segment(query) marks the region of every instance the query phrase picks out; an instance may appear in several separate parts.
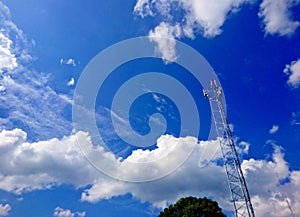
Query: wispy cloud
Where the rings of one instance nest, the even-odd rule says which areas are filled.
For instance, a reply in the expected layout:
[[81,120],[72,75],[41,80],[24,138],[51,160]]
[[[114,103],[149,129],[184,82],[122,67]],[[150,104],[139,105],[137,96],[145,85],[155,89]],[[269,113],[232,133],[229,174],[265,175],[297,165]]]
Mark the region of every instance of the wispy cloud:
[[[56,135],[63,136],[71,132],[71,123],[64,116],[63,109],[70,105],[68,101],[66,101],[62,98],[46,84],[40,81],[36,73],[25,70],[23,73],[13,78],[9,76],[4,76],[0,81],[0,85],[6,87],[5,94],[0,94],[0,109],[4,110],[7,114],[4,118],[6,119],[6,123],[1,125],[1,128],[7,128],[9,129],[16,126],[16,125],[25,129],[32,129],[29,131],[31,139],[38,137],[42,139],[50,138]],[[24,80],[26,76],[30,77],[31,81]]]
[[266,34],[270,34],[272,35],[277,34],[281,36],[287,36],[292,35],[299,26],[300,24],[299,22],[292,19],[292,15],[291,8],[296,5],[300,3],[300,1],[298,0],[265,0],[260,4],[260,8],[259,17],[263,18],[264,30]]
[[291,125],[300,125],[300,109],[299,111],[293,112],[292,115],[291,121]]
[[152,16],[155,14],[152,11],[150,2],[148,1],[150,0],[137,0],[136,4],[134,8],[134,12],[143,18],[147,16]]
[[70,65],[74,67],[77,65],[77,61],[76,60],[71,58],[65,59],[61,58],[63,59],[60,59],[60,64],[63,65]]
[[16,58],[14,54],[12,54],[12,50],[11,46],[12,42],[9,38],[2,33],[0,31],[0,73],[3,73],[4,70],[8,70],[10,71],[14,69],[18,66]]
[[0,216],[7,216],[8,215],[10,210],[11,210],[11,208],[9,204],[0,204]]
[[48,84],[49,80],[49,76],[43,73],[27,68],[26,64],[34,58],[30,54],[30,50],[34,44],[33,40],[28,40],[23,32],[17,25],[12,22],[9,9],[0,1],[0,23],[1,27],[0,36],[0,90],[2,94],[0,94],[0,110],[5,112],[0,121],[1,122],[0,129],[11,129],[17,126],[29,131],[31,139],[43,139],[50,138],[57,135],[57,132],[61,136],[68,134],[71,130],[71,123],[65,117],[64,110],[69,104],[60,97]]
[[[33,58],[29,53],[29,48],[34,46],[34,41],[28,41],[22,30],[18,28],[16,24],[12,22],[9,8],[0,1],[0,22],[1,26],[0,37],[0,73],[7,70],[9,72],[13,70],[21,63],[23,63],[33,59]],[[15,57],[18,56],[18,59]]]
[[288,83],[290,87],[296,88],[300,87],[300,59],[293,61],[289,64],[286,65],[284,70],[283,72],[289,76],[287,83]]
[[271,129],[269,130],[269,134],[274,134],[279,130],[279,126],[277,125],[273,125]]

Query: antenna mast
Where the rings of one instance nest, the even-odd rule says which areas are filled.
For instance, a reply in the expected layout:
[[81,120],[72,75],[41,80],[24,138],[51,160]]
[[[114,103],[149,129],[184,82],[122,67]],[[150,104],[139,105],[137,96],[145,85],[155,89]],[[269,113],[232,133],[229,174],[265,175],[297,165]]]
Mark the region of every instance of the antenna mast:
[[255,217],[253,208],[251,203],[250,196],[243,173],[236,149],[235,145],[229,125],[226,116],[222,102],[222,90],[214,79],[211,83],[211,90],[203,90],[204,96],[209,100],[214,121],[223,157],[223,160],[227,176],[228,182],[235,211],[235,217]]
[[[283,195],[287,204],[288,207],[290,211],[292,217],[295,217],[291,206],[289,202],[288,198],[285,192],[284,191],[284,195]],[[276,170],[276,174],[278,181],[279,187],[280,185],[280,178],[278,173]],[[280,193],[282,194],[282,190]],[[279,188],[280,190],[280,187]]]

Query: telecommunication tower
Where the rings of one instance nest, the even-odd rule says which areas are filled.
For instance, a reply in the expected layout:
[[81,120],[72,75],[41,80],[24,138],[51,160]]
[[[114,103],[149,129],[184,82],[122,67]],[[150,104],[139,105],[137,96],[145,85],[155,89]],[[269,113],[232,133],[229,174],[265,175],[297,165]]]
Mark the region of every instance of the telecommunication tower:
[[217,83],[214,79],[211,83],[211,90],[203,90],[204,96],[209,100],[219,142],[221,150],[223,157],[224,166],[226,171],[229,187],[235,211],[235,217],[255,217],[253,207],[251,203],[250,196],[243,173],[241,167],[238,155],[229,125],[226,116],[222,101],[222,90]]

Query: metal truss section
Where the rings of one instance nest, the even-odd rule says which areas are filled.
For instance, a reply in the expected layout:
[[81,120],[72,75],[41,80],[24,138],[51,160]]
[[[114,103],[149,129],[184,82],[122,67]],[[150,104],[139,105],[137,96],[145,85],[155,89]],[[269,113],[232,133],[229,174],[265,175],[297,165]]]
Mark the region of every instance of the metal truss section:
[[222,152],[224,165],[227,176],[228,182],[236,217],[254,217],[254,211],[251,202],[249,193],[244,176],[242,171],[241,166],[238,155],[232,135],[230,127],[227,120],[226,115],[222,101],[222,89],[218,85],[215,80],[211,82],[211,90],[203,90],[204,96],[209,100],[219,142],[220,146]]

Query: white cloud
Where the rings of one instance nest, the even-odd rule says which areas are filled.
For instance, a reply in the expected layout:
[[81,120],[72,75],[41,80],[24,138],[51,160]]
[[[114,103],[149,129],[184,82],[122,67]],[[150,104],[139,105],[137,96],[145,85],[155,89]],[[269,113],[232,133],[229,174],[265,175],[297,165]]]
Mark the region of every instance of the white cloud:
[[86,213],[85,211],[81,212],[76,212],[77,216],[80,217],[85,217]]
[[269,130],[269,134],[274,134],[279,130],[279,126],[277,125],[273,125],[271,129]]
[[[64,116],[64,109],[68,106],[70,106],[69,102],[62,98],[47,85],[47,80],[44,84],[43,78],[43,74],[26,70],[26,69],[16,76],[3,76],[0,80],[0,85],[5,87],[5,94],[0,94],[0,108],[8,112],[5,122],[0,127],[2,129],[15,127],[16,125],[25,129],[31,128],[30,135],[31,138],[39,137],[39,139],[44,139],[51,138],[58,135],[62,136],[68,134],[71,130],[71,124]],[[30,76],[30,80],[26,79]]]
[[[262,198],[258,196],[256,196],[252,197],[252,202],[256,207],[255,212],[256,216],[261,216],[288,217],[292,216],[287,203],[285,197],[283,197],[281,193],[277,192],[278,193],[274,193],[268,198]],[[298,210],[299,204],[295,204],[298,206],[297,208]]]
[[[208,157],[206,160],[202,155],[205,148],[212,148],[212,152],[214,154],[217,142],[215,141],[202,142],[198,143],[196,139],[189,137],[177,139],[171,136],[162,136],[158,142],[158,148],[154,151],[146,151],[138,150],[132,153],[126,160],[141,162],[160,158],[169,149],[180,140],[184,147],[192,146],[196,144],[194,151],[187,161],[173,173],[163,178],[150,182],[132,183],[128,182],[124,182],[108,179],[96,182],[91,188],[82,193],[82,201],[96,202],[102,199],[109,199],[113,197],[128,193],[130,193],[135,197],[142,201],[150,201],[154,206],[161,207],[165,207],[167,203],[174,202],[182,196],[194,195],[195,196],[205,196],[217,198],[223,202],[222,205],[227,204],[226,200],[229,200],[229,191],[227,187],[226,178],[223,167],[217,165],[217,162],[210,162],[204,167],[199,167],[199,161],[207,161],[212,160]],[[124,168],[126,171],[121,171],[131,176],[136,176],[136,174],[154,173],[167,162],[157,162],[156,166],[150,167],[145,171],[140,171],[135,168]],[[220,157],[220,152],[218,152],[211,156],[215,159]],[[173,159],[167,159],[176,164],[177,157],[175,155]],[[180,155],[182,151],[180,151],[176,154]],[[176,146],[172,148],[177,148]]]
[[0,85],[0,92],[4,92],[6,89],[6,87],[2,85]]
[[67,82],[67,86],[73,86],[75,83],[75,81],[73,77],[72,77],[68,83]]
[[162,22],[160,25],[156,27],[152,32],[152,29],[149,33],[150,40],[156,42],[157,44],[157,52],[161,54],[162,58],[167,62],[172,62],[176,60],[177,59],[176,54],[176,48],[175,50],[176,42],[174,37],[175,37],[179,38],[181,34],[181,30],[178,23],[176,25],[172,26],[168,23]]
[[244,141],[243,141],[239,143],[238,144],[236,147],[237,152],[242,155],[243,154],[248,154],[249,148],[250,148],[250,144]]
[[[161,20],[159,25],[150,30],[149,35],[153,37],[153,35],[166,37],[170,39],[169,41],[156,39],[154,40],[157,44],[162,57],[170,61],[174,61],[176,58],[175,39],[186,37],[194,40],[196,34],[200,33],[205,37],[212,38],[222,33],[222,28],[228,16],[238,11],[242,5],[255,3],[257,0],[223,0],[225,1],[212,0],[137,0],[136,4],[133,12],[143,18],[147,16],[156,16],[158,20]],[[264,26],[264,31],[268,34],[277,34],[282,36],[290,35],[294,33],[300,24],[298,21],[293,21],[292,19],[291,8],[296,5],[299,4],[300,0],[264,0],[260,5],[259,17],[262,18]]]
[[77,139],[83,139],[87,145],[90,144],[87,135],[83,133],[79,133],[62,139],[54,139],[33,143],[26,142],[27,134],[18,128],[11,131],[4,130],[0,132],[0,157],[1,161],[0,170],[0,189],[19,194],[23,192],[30,191],[37,189],[46,189],[50,188],[54,185],[59,185],[63,183],[70,183],[77,187],[81,187],[93,182],[97,175],[95,171],[82,155],[78,144],[77,143]]
[[[168,203],[172,203],[181,197],[190,195],[197,196],[207,196],[216,199],[222,207],[228,210],[232,210],[232,204],[229,203],[229,192],[223,167],[217,164],[217,159],[220,159],[220,153],[213,155],[213,159],[203,167],[198,167],[196,162],[198,162],[204,147],[211,147],[215,141],[209,142],[201,142],[187,161],[173,173],[165,177],[154,182],[134,184],[136,183],[127,183],[109,180],[96,183],[82,194],[82,200],[86,201],[95,202],[102,199],[109,199],[115,196],[121,195],[129,192],[135,197],[143,201],[150,201],[154,206],[161,207],[165,207]],[[296,216],[300,214],[300,203],[299,196],[296,190],[300,187],[300,171],[290,171],[279,146],[274,146],[274,152],[271,160],[258,160],[252,159],[243,161],[242,166],[253,200],[254,208],[258,216],[289,217],[287,204],[285,202],[288,198]],[[278,173],[279,177],[284,180],[289,179],[289,182],[280,185],[275,174]],[[279,192],[286,192],[287,198],[278,196],[274,197],[274,195],[284,195]],[[276,209],[271,209],[272,206],[277,206]],[[242,147],[248,147],[248,145],[243,144]],[[170,137],[168,142],[173,141]],[[280,186],[281,190],[277,188]],[[125,172],[130,173],[130,171]]]
[[[242,4],[252,2],[252,0],[228,0],[224,1],[212,0],[204,0],[200,1],[196,0],[138,0],[134,8],[134,12],[143,18],[147,16],[153,16],[158,15],[162,17],[162,22],[152,30],[149,33],[150,38],[154,36],[159,37],[167,38],[170,40],[162,39],[151,39],[157,43],[159,52],[162,54],[162,58],[168,61],[172,61],[176,60],[175,38],[179,39],[180,38],[185,37],[193,39],[195,37],[195,33],[201,32],[203,36],[209,38],[214,37],[222,32],[221,28],[223,25],[228,15],[237,11]],[[184,14],[181,16],[176,16],[174,15],[182,13]]]
[[291,125],[300,125],[300,109],[299,111],[293,112],[292,111]]
[[[216,148],[217,141],[205,142],[201,142],[186,164],[179,168],[177,172],[155,182],[135,183],[117,181],[102,175],[91,166],[82,155],[79,147],[77,143],[78,140],[87,147],[91,146],[89,135],[81,132],[59,140],[55,139],[33,143],[26,142],[26,133],[20,129],[16,129],[11,131],[2,131],[0,134],[0,157],[1,161],[0,168],[0,189],[18,194],[39,189],[46,189],[64,183],[72,184],[78,188],[92,183],[92,188],[85,190],[82,194],[82,200],[96,202],[101,199],[108,199],[114,196],[130,193],[137,198],[143,201],[149,201],[158,206],[164,206],[168,201],[173,201],[183,194],[187,195],[201,192],[202,196],[221,196],[225,202],[228,195],[226,180],[223,168],[214,162],[205,167],[199,168],[198,164],[200,160],[201,153],[205,147]],[[160,138],[158,149],[151,151],[146,151],[138,150],[134,152],[126,159],[122,161],[125,166],[116,167],[121,163],[111,153],[107,153],[102,149],[94,150],[99,158],[112,163],[111,168],[119,168],[118,173],[123,173],[130,177],[140,176],[146,172],[131,166],[126,167],[126,161],[144,162],[149,160],[158,159],[165,155],[166,149],[172,148],[172,144],[178,144],[178,139],[171,136],[165,136]],[[188,138],[181,138],[182,144],[178,146],[179,149],[176,156],[168,161],[176,164],[182,152],[182,148],[193,145],[198,141],[194,138],[186,137]],[[147,170],[150,174],[156,172],[168,162],[159,161]],[[211,156],[215,158],[220,157],[220,152]],[[184,177],[197,177],[195,178],[179,179],[179,176]],[[203,155],[202,160],[210,161],[210,157],[206,160]],[[178,189],[179,196],[174,190],[174,188]],[[150,192],[162,192],[154,194]]]
[[60,61],[61,65],[70,65],[74,67],[76,66],[76,60],[71,58],[67,59],[61,59]]
[[35,45],[33,41],[29,42],[23,32],[12,22],[9,9],[0,1],[0,24],[1,28],[0,33],[0,73],[2,72],[0,79],[0,109],[5,111],[5,115],[0,118],[0,130],[5,129],[11,129],[17,126],[26,129],[32,129],[28,132],[31,139],[44,139],[59,135],[61,136],[65,135],[71,131],[71,123],[66,118],[65,109],[69,104],[57,95],[55,91],[48,85],[49,77],[43,73],[28,69],[25,64],[33,58],[29,54],[29,49]]
[[143,18],[150,15],[151,16],[153,16],[154,15],[152,11],[151,12],[150,4],[149,0],[138,0],[134,8],[134,12]]
[[60,207],[56,207],[54,211],[54,217],[74,217],[76,216],[81,217],[85,217],[86,213],[84,212],[74,212],[76,213],[70,212],[72,211],[68,209],[64,209]]
[[220,34],[222,32],[221,28],[225,21],[228,14],[236,12],[242,4],[252,2],[248,0],[227,0],[222,2],[215,0],[205,0],[201,1],[193,0],[186,1],[182,0],[178,2],[180,2],[182,6],[186,13],[185,17],[186,21],[184,27],[189,33],[193,28],[202,30],[205,37],[213,37]]
[[293,34],[300,24],[298,21],[293,21],[292,19],[291,8],[296,5],[300,2],[299,0],[265,0],[260,4],[260,8],[259,17],[263,18],[264,28],[265,32],[272,35],[277,34],[281,36]]
[[[288,165],[286,161],[284,160],[284,156],[279,147],[275,146],[275,151],[273,155],[273,161],[268,161],[264,160],[256,161],[253,159],[248,160],[243,162],[243,167],[246,172],[248,181],[249,188],[252,196],[252,202],[257,216],[289,217],[291,214],[286,200],[288,200],[296,217],[300,215],[300,202],[299,198],[300,194],[296,189],[299,189],[300,185],[300,171],[289,171]],[[279,182],[276,173],[278,174],[280,180],[289,180],[283,184],[279,184]]]
[[9,204],[5,204],[4,206],[4,204],[0,204],[0,216],[7,216],[8,215],[10,210],[11,210],[11,208]]
[[[60,140],[54,139],[32,143],[26,142],[26,133],[19,129],[9,131],[1,131],[0,136],[0,189],[19,194],[38,189],[50,188],[54,185],[59,185],[63,183],[72,184],[77,188],[86,186],[90,186],[82,192],[81,200],[95,203],[100,200],[107,199],[129,193],[143,202],[147,201],[158,207],[163,207],[181,197],[190,195],[200,197],[206,196],[218,201],[221,207],[228,210],[232,210],[232,206],[224,168],[220,165],[221,155],[217,141],[207,141],[198,143],[195,138],[189,137],[177,139],[171,136],[164,136],[159,139],[157,149],[151,151],[145,150],[138,150],[134,152],[127,158],[121,161],[111,153],[105,152],[103,148],[91,149],[91,155],[95,155],[104,162],[108,161],[112,164],[106,164],[111,168],[117,170],[116,173],[122,173],[132,177],[147,173],[155,173],[168,162],[158,161],[145,171],[135,167],[126,165],[126,161],[144,162],[150,159],[158,159],[165,154],[165,150],[181,141],[182,145],[172,147],[180,150],[176,154],[181,155],[181,148],[196,145],[193,152],[186,162],[169,175],[160,179],[150,182],[142,182],[138,183],[118,181],[103,175],[88,163],[81,153],[77,141],[86,149],[92,146],[90,138],[87,133],[80,132]],[[274,145],[274,152],[271,160],[250,159],[242,161],[242,166],[253,201],[254,208],[258,216],[266,216],[266,206],[270,216],[279,217],[288,217],[284,194],[286,195],[296,216],[300,214],[300,196],[296,189],[300,189],[300,171],[290,170],[280,147]],[[249,144],[241,141],[238,148],[244,153],[248,151]],[[288,180],[279,185],[276,172],[282,180]],[[204,149],[209,149],[210,154],[203,157]],[[167,159],[173,163],[177,163],[177,155],[172,159]],[[272,211],[271,206],[278,206]],[[278,207],[282,212],[276,211]],[[206,164],[200,164],[202,160]]]
[[57,217],[73,217],[75,216],[74,213],[73,214],[70,210],[66,209],[63,209],[59,207],[56,207],[54,212],[54,216]]
[[[0,37],[0,73],[4,71],[11,72],[18,67],[20,62],[26,62],[32,59],[28,51],[28,48],[34,45],[34,41],[29,42],[23,32],[12,22],[9,8],[0,1],[0,22],[1,26]],[[18,56],[18,59],[15,57]]]
[[2,70],[7,70],[11,71],[12,70],[18,66],[17,61],[15,56],[12,52],[12,48],[11,47],[12,41],[6,36],[1,32],[0,33],[0,73],[4,71]]
[[250,3],[254,1],[250,0],[228,0],[224,1],[210,0],[204,0],[200,1],[194,0],[153,0],[138,0],[134,8],[134,12],[143,18],[149,15],[153,16],[157,14],[162,15],[165,22],[170,21],[171,24],[175,19],[173,15],[183,10],[184,15],[176,20],[180,25],[184,31],[186,37],[194,38],[194,30],[197,31],[201,30],[205,37],[213,37],[221,33],[221,28],[225,21],[229,13],[235,13],[240,6],[245,3]]
[[284,74],[285,73],[289,75],[289,78],[287,82],[290,86],[296,88],[300,87],[300,59],[293,61],[289,64],[287,64],[284,70]]

